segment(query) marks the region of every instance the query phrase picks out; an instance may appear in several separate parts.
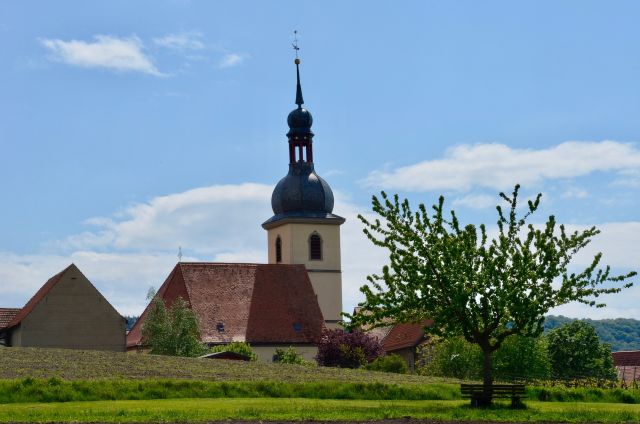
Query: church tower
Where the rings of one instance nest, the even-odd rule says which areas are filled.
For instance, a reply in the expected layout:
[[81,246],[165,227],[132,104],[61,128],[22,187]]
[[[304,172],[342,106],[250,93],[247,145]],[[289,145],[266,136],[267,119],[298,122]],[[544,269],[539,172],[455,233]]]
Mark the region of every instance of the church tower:
[[302,107],[304,103],[301,88],[299,67],[300,61],[297,57],[295,61],[297,78],[296,99],[297,108],[289,114],[287,120],[289,128],[288,136],[289,169],[288,174],[278,182],[272,194],[271,202],[274,215],[261,225],[268,231],[268,263],[302,264],[306,266],[322,312],[327,328],[336,328],[341,318],[342,306],[342,284],[340,246],[340,226],[346,219],[333,214],[334,199],[332,191],[328,184],[315,172],[313,158],[313,140],[314,134],[311,130],[313,120],[309,111]]

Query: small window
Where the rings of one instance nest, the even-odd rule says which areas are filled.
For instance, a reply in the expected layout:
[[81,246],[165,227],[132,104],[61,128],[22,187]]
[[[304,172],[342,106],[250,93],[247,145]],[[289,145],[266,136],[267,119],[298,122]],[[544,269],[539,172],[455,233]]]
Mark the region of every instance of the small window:
[[221,333],[225,331],[224,323],[220,322],[218,322],[216,327],[218,332],[222,332]]
[[309,260],[322,260],[322,240],[320,236],[317,232],[311,234],[309,241]]
[[276,263],[281,263],[282,261],[282,244],[280,236],[279,235],[276,239],[275,245],[275,249]]
[[298,322],[294,322],[296,323],[293,323],[293,328],[295,332],[300,332],[302,329],[302,324]]

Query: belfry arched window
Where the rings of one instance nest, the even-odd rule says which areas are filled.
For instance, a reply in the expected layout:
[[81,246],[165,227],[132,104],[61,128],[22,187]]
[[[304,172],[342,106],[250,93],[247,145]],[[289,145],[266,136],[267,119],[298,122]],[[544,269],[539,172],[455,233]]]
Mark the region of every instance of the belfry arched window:
[[276,263],[281,263],[282,261],[282,242],[280,236],[277,236],[275,243],[275,249]]
[[320,236],[316,231],[310,235],[309,240],[309,260],[322,260],[322,240]]

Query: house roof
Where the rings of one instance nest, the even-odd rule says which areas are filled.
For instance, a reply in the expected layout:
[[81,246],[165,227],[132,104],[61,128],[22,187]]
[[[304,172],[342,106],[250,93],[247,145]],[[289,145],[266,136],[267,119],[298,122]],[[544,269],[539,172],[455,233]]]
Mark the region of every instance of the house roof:
[[0,329],[5,328],[12,320],[18,313],[21,309],[19,308],[0,308]]
[[[366,333],[379,339],[385,352],[390,352],[401,349],[410,347],[414,347],[420,344],[425,338],[424,327],[428,326],[432,324],[432,320],[426,320],[421,323],[412,323],[390,324],[385,326],[363,329]],[[354,308],[354,314],[363,313],[362,308],[358,306]],[[383,322],[390,321],[392,320],[386,318]]]
[[[251,343],[312,343],[320,337],[324,321],[316,296],[304,265],[261,264],[197,263],[182,262],[177,264],[156,294],[169,306],[179,297],[183,298],[195,313],[198,320],[202,341],[206,343],[228,343],[234,341],[245,341]],[[127,346],[131,348],[141,344],[141,330],[150,307],[150,303],[127,336]]]
[[19,325],[22,320],[29,315],[36,306],[51,290],[60,280],[65,273],[73,267],[75,268],[75,264],[72,264],[59,273],[50,278],[34,295],[26,304],[24,307],[17,312],[6,326],[7,329]]
[[407,323],[397,324],[392,327],[386,336],[382,341],[384,352],[390,352],[405,348],[418,346],[425,338],[424,327],[430,325],[431,321],[426,321],[422,323]]
[[614,362],[614,366],[618,367],[623,366],[640,366],[640,350],[636,351],[623,351],[613,352],[612,354]]

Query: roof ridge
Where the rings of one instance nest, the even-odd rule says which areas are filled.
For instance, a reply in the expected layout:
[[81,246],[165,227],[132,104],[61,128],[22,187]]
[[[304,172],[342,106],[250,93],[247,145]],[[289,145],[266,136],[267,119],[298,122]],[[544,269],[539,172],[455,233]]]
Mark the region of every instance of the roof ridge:
[[219,266],[239,266],[237,265],[244,266],[274,266],[297,267],[304,264],[286,264],[280,263],[276,264],[266,263],[261,263],[225,262],[179,262],[180,267],[187,265],[196,265]]
[[19,311],[7,325],[6,328],[10,328],[20,324],[21,321],[28,316],[35,307],[61,279],[63,275],[76,265],[72,263],[64,269],[47,280],[40,288]]

